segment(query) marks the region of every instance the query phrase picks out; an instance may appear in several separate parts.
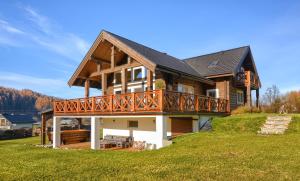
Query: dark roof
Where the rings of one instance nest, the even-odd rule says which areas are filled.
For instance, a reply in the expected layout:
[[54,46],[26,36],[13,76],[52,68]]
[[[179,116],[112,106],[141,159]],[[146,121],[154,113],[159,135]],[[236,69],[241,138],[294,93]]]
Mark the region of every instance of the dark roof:
[[32,116],[33,115],[24,115],[26,114],[22,115],[8,114],[2,114],[2,116],[10,122],[14,124],[30,123],[34,123],[35,121]]
[[184,61],[192,67],[200,74],[204,76],[209,76],[227,74],[233,74],[235,73],[237,68],[241,63],[249,52],[250,48],[249,46],[243,46],[245,47],[241,47],[233,49],[217,52],[190,58],[184,59]]
[[198,77],[203,78],[201,74],[195,70],[185,62],[181,60],[162,52],[153,49],[125,38],[107,31],[104,31],[107,33],[120,41],[125,44],[132,49],[157,65],[162,68],[172,69],[180,72]]

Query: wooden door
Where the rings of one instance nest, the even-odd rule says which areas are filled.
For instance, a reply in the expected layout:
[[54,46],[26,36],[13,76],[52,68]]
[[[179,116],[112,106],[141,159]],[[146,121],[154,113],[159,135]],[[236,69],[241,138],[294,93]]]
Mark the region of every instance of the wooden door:
[[193,131],[193,121],[192,117],[178,118],[178,117],[176,118],[171,118],[171,127],[172,137],[184,134],[185,133],[189,133]]

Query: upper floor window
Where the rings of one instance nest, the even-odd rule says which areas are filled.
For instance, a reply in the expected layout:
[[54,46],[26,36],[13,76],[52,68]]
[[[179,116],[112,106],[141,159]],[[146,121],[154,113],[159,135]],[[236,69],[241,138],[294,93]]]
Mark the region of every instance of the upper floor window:
[[219,98],[219,90],[217,89],[208,89],[207,92],[207,96],[215,98]]
[[138,81],[142,80],[143,76],[143,74],[142,67],[137,68],[133,69],[133,79],[134,81]]

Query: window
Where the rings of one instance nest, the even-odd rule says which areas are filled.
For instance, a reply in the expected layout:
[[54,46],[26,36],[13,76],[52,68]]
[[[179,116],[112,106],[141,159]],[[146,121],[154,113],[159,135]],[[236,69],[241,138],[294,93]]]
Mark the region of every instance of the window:
[[138,121],[134,120],[129,120],[128,123],[128,128],[138,128]]
[[117,72],[115,73],[114,74],[114,84],[121,84],[121,72]]
[[0,126],[6,126],[5,121],[5,119],[0,119]]
[[244,104],[244,92],[241,90],[237,90],[237,104],[242,105],[240,104]]
[[216,67],[219,61],[220,60],[216,60],[211,62],[210,63],[208,66],[208,68],[212,68]]
[[131,82],[132,80],[132,76],[131,72],[132,74],[131,69],[128,69],[126,75],[127,73],[126,77],[127,75],[127,82]]
[[136,68],[138,69],[134,69],[134,81],[138,81],[142,80],[143,76],[142,72],[142,68]]
[[219,98],[219,90],[217,89],[208,89],[207,92],[207,96],[215,98]]
[[194,87],[189,85],[179,84],[178,85],[178,92],[189,93],[190,94],[194,94]]

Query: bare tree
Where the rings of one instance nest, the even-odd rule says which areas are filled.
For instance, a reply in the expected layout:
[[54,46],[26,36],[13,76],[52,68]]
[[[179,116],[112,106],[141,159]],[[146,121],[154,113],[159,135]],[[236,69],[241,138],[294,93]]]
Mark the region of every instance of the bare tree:
[[279,88],[275,85],[270,86],[272,87],[267,88],[265,93],[263,97],[263,103],[266,111],[269,112],[278,112],[279,109],[281,105],[281,101]]

